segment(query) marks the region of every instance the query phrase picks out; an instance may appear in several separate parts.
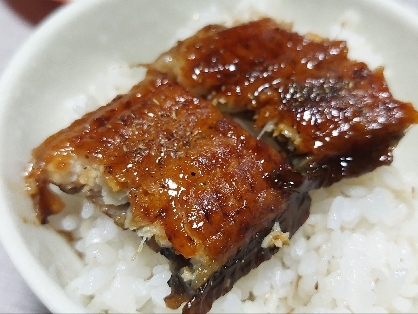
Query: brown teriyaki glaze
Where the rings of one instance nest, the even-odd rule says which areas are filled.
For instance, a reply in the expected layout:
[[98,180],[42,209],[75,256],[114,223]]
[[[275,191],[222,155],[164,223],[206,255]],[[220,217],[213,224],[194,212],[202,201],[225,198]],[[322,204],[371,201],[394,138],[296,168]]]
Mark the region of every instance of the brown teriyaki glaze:
[[[247,247],[254,238],[262,239],[270,232],[272,225],[289,206],[298,207],[300,202],[310,202],[306,191],[299,190],[304,182],[304,177],[293,171],[277,151],[255,138],[230,118],[224,117],[218,109],[209,102],[195,97],[166,75],[150,71],[146,79],[134,87],[128,94],[119,96],[106,106],[84,116],[66,128],[53,135],[33,151],[33,166],[26,179],[40,220],[45,222],[48,215],[60,211],[63,207],[54,205],[59,198],[51,189],[49,185],[54,184],[67,193],[82,193],[100,203],[104,200],[97,198],[104,183],[115,193],[126,191],[130,205],[128,228],[136,230],[146,226],[153,226],[159,234],[157,249],[172,260],[182,264],[171,266],[177,277],[185,265],[193,274],[193,279],[183,283],[185,293],[175,293],[176,304],[193,298],[202,286],[214,288],[206,282],[216,273],[217,278],[224,278],[224,266],[228,261],[232,264],[239,251],[242,258],[248,253],[256,253],[260,247],[252,245],[252,249],[248,252]],[[301,219],[306,220],[308,206],[304,206],[305,215]],[[287,177],[289,188],[282,188]],[[282,180],[276,180],[278,173]]]
[[329,185],[346,176],[356,176],[392,161],[392,150],[409,125],[418,121],[418,115],[410,103],[401,102],[392,97],[383,75],[383,69],[370,70],[365,63],[349,60],[346,42],[323,39],[317,36],[302,36],[279,26],[275,21],[267,18],[229,28],[217,25],[209,25],[162,55],[151,67],[169,73],[198,96],[206,98],[226,112],[252,111],[255,126],[259,131],[269,123],[273,125],[272,132],[277,143],[295,168],[317,178],[319,185]]

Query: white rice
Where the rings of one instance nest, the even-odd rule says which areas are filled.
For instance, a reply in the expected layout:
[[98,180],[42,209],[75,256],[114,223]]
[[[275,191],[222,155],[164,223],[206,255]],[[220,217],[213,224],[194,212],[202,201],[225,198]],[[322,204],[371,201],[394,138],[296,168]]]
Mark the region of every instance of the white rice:
[[[417,178],[402,173],[393,166],[380,168],[360,178],[345,180],[328,188],[312,192],[311,214],[307,221],[292,238],[289,247],[282,248],[280,252],[238,282],[230,292],[216,301],[210,311],[214,313],[297,312],[348,312],[378,313],[393,312],[418,312],[418,217]],[[92,203],[77,201],[62,213],[51,217],[50,222],[55,229],[71,232],[74,239],[73,245],[85,263],[85,268],[66,288],[67,292],[93,312],[125,313],[140,312],[178,312],[166,308],[163,299],[170,291],[167,281],[171,275],[165,257],[151,251],[134,232],[121,230],[114,224],[112,219],[97,211]],[[97,81],[85,94],[77,96],[67,103],[73,115],[69,121],[107,102],[119,93],[127,92],[139,77],[126,65],[116,65],[111,67],[108,73],[98,76]],[[341,37],[353,37],[346,31],[337,28],[332,31]],[[351,42],[351,53],[355,54],[354,46],[362,42],[357,35]],[[355,16],[349,12],[344,18],[351,23],[355,23]],[[371,58],[371,67],[379,59]]]

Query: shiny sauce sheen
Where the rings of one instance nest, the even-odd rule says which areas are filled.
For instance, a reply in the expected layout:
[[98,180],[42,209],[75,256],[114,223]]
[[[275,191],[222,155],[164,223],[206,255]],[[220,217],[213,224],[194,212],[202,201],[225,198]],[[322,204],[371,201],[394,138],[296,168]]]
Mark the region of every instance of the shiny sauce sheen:
[[[182,42],[162,56],[155,66],[175,75],[179,81],[197,95],[207,98],[224,111],[249,111],[253,113],[255,127],[259,130],[270,123],[275,124],[273,135],[292,161],[293,165],[301,171],[315,171],[324,166],[328,172],[319,176],[329,177],[328,185],[347,175],[354,176],[368,171],[372,168],[363,169],[361,164],[374,163],[374,167],[392,162],[392,150],[408,125],[418,122],[418,115],[411,104],[394,99],[386,83],[382,67],[371,71],[365,63],[348,59],[348,48],[344,41],[322,39],[315,35],[302,36],[283,27],[273,20],[267,18],[229,28],[217,25],[209,25]],[[372,147],[382,155],[367,157],[373,151]],[[300,158],[307,158],[308,162],[299,165]],[[358,150],[366,150],[365,154],[358,154]]]
[[[37,177],[38,189],[45,189],[44,174],[51,163],[63,162],[70,156],[98,166],[114,191],[128,190],[132,216],[130,223],[130,228],[139,228],[151,224],[161,227],[176,253],[188,258],[202,255],[211,266],[220,265],[233,256],[243,243],[248,242],[255,233],[281,214],[288,204],[289,194],[270,179],[271,173],[283,171],[284,176],[290,169],[279,153],[256,139],[231,120],[223,116],[211,103],[197,99],[180,86],[163,75],[153,74],[147,80],[134,87],[129,94],[118,97],[109,104],[87,115],[48,139],[33,152],[38,162],[31,176]],[[50,211],[40,203],[40,211]]]

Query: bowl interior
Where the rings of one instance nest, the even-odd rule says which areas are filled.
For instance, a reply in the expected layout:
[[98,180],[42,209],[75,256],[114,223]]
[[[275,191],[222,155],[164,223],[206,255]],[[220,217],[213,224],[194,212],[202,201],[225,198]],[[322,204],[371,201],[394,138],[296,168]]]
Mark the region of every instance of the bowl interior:
[[[30,159],[31,149],[37,146],[49,135],[64,127],[68,122],[68,111],[63,104],[65,100],[85,91],[96,75],[112,64],[123,62],[130,64],[150,62],[179,39],[191,34],[204,25],[211,23],[227,23],[267,15],[280,20],[294,23],[294,29],[303,33],[314,32],[326,37],[350,37],[364,47],[358,51],[353,48],[353,57],[384,65],[388,84],[396,98],[418,104],[418,90],[414,84],[418,66],[415,60],[418,49],[418,23],[414,17],[389,1],[282,0],[253,1],[249,0],[224,0],[167,2],[163,0],[126,0],[122,1],[94,0],[90,1],[79,1],[66,7],[46,21],[15,57],[0,82],[0,163],[1,235],[5,246],[20,272],[47,307],[54,312],[83,312],[83,308],[70,300],[61,287],[70,281],[82,265],[80,259],[61,236],[47,228],[39,226],[34,215],[31,201],[26,194],[23,179],[23,174]],[[412,128],[395,151],[395,162],[401,170],[414,175],[418,175],[415,159],[418,148],[415,138],[418,134],[417,128]],[[377,56],[370,59],[367,51]]]

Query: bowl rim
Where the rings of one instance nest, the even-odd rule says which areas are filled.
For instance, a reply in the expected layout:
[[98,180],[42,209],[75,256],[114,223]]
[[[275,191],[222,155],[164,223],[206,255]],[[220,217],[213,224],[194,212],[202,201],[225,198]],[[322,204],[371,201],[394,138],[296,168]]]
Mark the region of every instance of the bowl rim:
[[[14,217],[10,213],[10,205],[7,200],[7,194],[11,193],[1,179],[0,181],[0,200],[3,200],[3,204],[0,208],[0,214],[2,218],[0,222],[0,240],[12,262],[26,283],[43,304],[53,313],[63,312],[74,313],[86,313],[87,309],[78,304],[49,276],[47,271],[34,258],[22,236],[15,227]],[[93,10],[95,6],[103,4],[103,2],[113,0],[91,0],[89,1],[74,1],[61,7],[40,24],[34,32],[13,57],[7,66],[0,79],[0,126],[5,118],[5,110],[9,103],[8,99],[10,94],[20,77],[34,52],[40,48],[38,43],[57,35],[57,29],[62,28],[84,11]],[[372,7],[380,6],[384,10],[402,20],[418,31],[418,21],[417,14],[409,10],[394,0],[362,0]]]
[[[3,200],[3,204],[0,208],[0,214],[2,218],[0,221],[0,240],[7,254],[15,267],[25,282],[40,301],[53,313],[87,313],[87,309],[78,304],[65,292],[63,288],[50,277],[46,269],[36,261],[26,244],[22,236],[15,227],[14,217],[10,213],[10,205],[7,200],[8,189],[1,177],[0,182],[0,200]],[[8,97],[19,79],[32,55],[41,46],[37,43],[47,40],[55,35],[58,29],[63,27],[72,20],[77,18],[77,16],[86,10],[91,10],[96,6],[103,2],[103,0],[92,0],[88,1],[76,1],[66,4],[52,13],[37,27],[33,33],[23,44],[14,55],[0,78],[0,126],[5,118],[5,111],[9,102]]]

